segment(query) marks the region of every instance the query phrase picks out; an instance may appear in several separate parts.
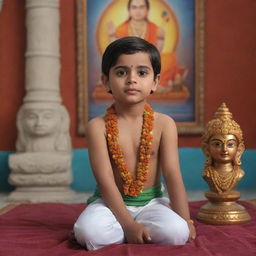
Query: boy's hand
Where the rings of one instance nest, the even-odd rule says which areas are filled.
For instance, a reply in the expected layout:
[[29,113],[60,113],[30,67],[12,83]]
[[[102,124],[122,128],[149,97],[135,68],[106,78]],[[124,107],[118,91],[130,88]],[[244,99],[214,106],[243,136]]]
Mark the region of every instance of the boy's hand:
[[193,223],[188,222],[189,231],[190,231],[189,237],[189,241],[194,240],[196,237],[196,231],[195,227]]
[[143,225],[138,223],[134,221],[132,224],[124,228],[125,237],[128,244],[141,244],[150,243],[151,241],[151,239],[146,229]]

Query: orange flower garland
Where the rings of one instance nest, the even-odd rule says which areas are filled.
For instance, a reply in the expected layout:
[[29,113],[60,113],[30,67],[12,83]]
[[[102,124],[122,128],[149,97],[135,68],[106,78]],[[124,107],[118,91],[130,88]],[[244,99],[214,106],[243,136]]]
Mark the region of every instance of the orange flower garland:
[[152,145],[153,139],[152,131],[153,131],[154,112],[153,111],[149,104],[146,104],[144,108],[143,117],[143,123],[141,136],[139,148],[139,160],[137,164],[136,171],[136,179],[134,180],[131,175],[125,162],[123,153],[118,142],[119,131],[118,128],[118,119],[116,111],[114,105],[108,108],[105,117],[105,122],[107,138],[108,146],[109,150],[114,161],[120,173],[121,177],[124,182],[123,186],[124,190],[124,194],[130,196],[135,197],[142,192],[144,187],[144,183],[147,179],[148,174],[149,170],[149,163]]

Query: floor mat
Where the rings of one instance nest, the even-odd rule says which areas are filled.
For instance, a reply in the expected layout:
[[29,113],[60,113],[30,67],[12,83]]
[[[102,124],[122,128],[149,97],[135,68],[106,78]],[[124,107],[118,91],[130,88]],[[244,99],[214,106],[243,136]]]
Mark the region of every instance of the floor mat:
[[197,231],[197,238],[193,241],[182,246],[162,245],[133,245],[129,244],[114,245],[110,245],[96,251],[87,251],[76,243],[72,235],[72,226],[79,215],[85,207],[85,204],[39,203],[41,204],[24,204],[16,205],[11,209],[0,215],[0,229],[1,233],[0,240],[0,256],[80,256],[84,255],[111,256],[155,256],[159,255],[163,256],[172,255],[206,256],[215,255],[224,256],[235,255],[244,256],[256,255],[256,211],[253,204],[241,201],[240,203],[246,207],[252,219],[249,223],[237,225],[215,226],[201,223],[196,220],[196,214],[205,201],[189,202],[192,220],[194,218]]

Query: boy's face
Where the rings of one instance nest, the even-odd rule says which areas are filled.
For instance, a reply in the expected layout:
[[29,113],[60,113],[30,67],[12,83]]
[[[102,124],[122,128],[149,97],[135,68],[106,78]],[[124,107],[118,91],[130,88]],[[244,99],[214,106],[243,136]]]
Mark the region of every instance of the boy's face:
[[141,52],[133,54],[124,54],[120,55],[116,63],[110,70],[108,79],[104,74],[101,79],[107,90],[112,90],[112,94],[115,100],[118,101],[130,103],[136,103],[145,100],[149,95],[151,91],[155,91],[158,84],[159,74],[154,81],[154,73],[151,62],[147,53]]

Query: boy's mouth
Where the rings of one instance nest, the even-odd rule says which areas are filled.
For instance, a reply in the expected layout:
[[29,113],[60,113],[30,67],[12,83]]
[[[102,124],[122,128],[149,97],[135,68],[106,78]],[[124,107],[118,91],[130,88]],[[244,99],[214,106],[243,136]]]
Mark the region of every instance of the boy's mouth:
[[129,94],[134,94],[138,92],[138,90],[134,89],[128,89],[124,91]]

